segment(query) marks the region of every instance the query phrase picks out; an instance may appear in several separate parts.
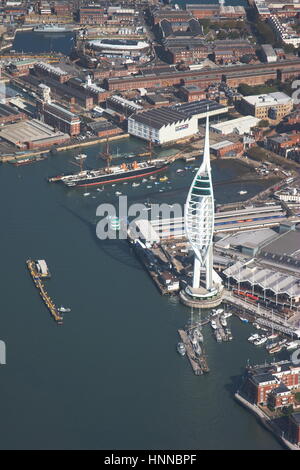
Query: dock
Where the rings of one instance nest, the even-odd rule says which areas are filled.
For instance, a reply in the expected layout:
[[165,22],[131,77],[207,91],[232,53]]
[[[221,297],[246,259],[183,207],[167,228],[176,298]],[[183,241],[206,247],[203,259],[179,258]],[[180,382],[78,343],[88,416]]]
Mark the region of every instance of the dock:
[[39,291],[41,296],[51,315],[56,322],[60,325],[63,323],[63,318],[60,313],[58,309],[47,292],[42,281],[42,277],[49,277],[49,274],[47,275],[38,272],[36,263],[33,260],[29,259],[26,262],[29,271],[36,287]]
[[206,358],[204,354],[202,354],[198,357],[196,356],[192,346],[192,344],[185,330],[180,329],[179,328],[178,333],[186,349],[186,354],[188,358],[192,368],[195,375],[201,375],[205,373],[209,372],[209,370]]

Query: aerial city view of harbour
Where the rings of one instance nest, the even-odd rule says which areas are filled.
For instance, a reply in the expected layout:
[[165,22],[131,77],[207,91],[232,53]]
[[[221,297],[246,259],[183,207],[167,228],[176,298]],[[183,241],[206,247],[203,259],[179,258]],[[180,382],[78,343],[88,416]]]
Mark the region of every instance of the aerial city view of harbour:
[[0,375],[0,449],[50,449],[139,451],[264,450],[300,450],[300,5],[299,1],[247,0],[194,1],[140,0],[119,1],[5,0],[0,5],[0,214],[1,218]]

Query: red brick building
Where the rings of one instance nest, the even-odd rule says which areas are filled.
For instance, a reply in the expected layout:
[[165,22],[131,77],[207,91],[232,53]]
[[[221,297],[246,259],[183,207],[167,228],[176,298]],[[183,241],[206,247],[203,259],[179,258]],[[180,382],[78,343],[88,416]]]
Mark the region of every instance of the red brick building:
[[53,102],[47,103],[42,102],[38,104],[39,113],[43,116],[45,123],[57,128],[62,132],[64,132],[72,136],[80,134],[81,123],[80,119],[77,115],[65,108]]
[[272,408],[277,409],[289,406],[294,404],[295,403],[295,399],[293,394],[292,393],[285,385],[281,383],[278,387],[272,390],[268,396],[268,403]]
[[291,442],[292,442],[298,445],[300,444],[300,413],[298,412],[299,413],[294,413],[290,416],[289,417],[289,433]]
[[81,7],[79,11],[79,22],[82,24],[100,24],[98,25],[104,24],[108,17],[107,16],[105,12],[105,9],[100,7],[94,6],[88,6],[84,7]]
[[181,87],[179,92],[181,97],[187,102],[198,101],[206,98],[206,93],[204,89],[202,89],[195,85],[187,85],[182,87]]
[[294,403],[294,399],[291,391],[299,388],[300,383],[299,379],[300,367],[295,365],[288,361],[282,361],[280,362],[265,366],[255,366],[248,369],[246,383],[246,392],[250,399],[256,404],[267,405],[268,403],[275,407],[287,406]]

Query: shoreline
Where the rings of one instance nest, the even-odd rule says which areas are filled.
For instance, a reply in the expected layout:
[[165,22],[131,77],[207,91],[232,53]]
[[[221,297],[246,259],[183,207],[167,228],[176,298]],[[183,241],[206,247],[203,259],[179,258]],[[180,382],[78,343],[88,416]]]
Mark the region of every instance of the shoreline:
[[[77,144],[64,145],[63,147],[55,148],[55,154],[64,151],[71,150],[71,149],[84,147],[96,145],[100,143],[106,142],[106,140],[111,141],[123,139],[128,138],[130,134],[121,134],[119,135],[115,135],[107,138],[103,137],[92,141],[76,143]],[[5,163],[13,162],[16,160],[21,160],[25,158],[37,156],[46,154],[51,152],[53,149],[49,149],[23,153],[16,155],[5,155],[0,157],[0,162]]]
[[242,405],[249,410],[266,429],[273,434],[274,437],[278,440],[286,447],[290,450],[299,451],[300,447],[292,443],[279,434],[279,429],[277,429],[271,419],[261,410],[257,406],[253,405],[240,395],[238,391],[234,395],[235,399]]

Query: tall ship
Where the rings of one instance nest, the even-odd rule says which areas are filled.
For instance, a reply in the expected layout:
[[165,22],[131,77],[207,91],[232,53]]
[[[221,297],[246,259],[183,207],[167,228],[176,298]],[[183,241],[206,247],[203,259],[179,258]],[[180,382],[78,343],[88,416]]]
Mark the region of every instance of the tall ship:
[[167,169],[170,163],[170,162],[158,159],[140,162],[134,161],[128,164],[124,163],[117,165],[110,165],[111,160],[111,156],[107,149],[107,151],[102,153],[102,157],[107,160],[107,166],[103,168],[98,169],[84,170],[82,160],[76,165],[80,166],[80,171],[76,173],[67,175],[57,176],[48,179],[49,182],[53,182],[60,181],[68,187],[82,187],[100,185],[119,182],[126,180],[133,180],[133,179],[146,177],[163,171]]
[[41,24],[34,28],[33,27],[33,32],[40,33],[62,33],[70,31],[68,28],[63,25],[55,24]]

